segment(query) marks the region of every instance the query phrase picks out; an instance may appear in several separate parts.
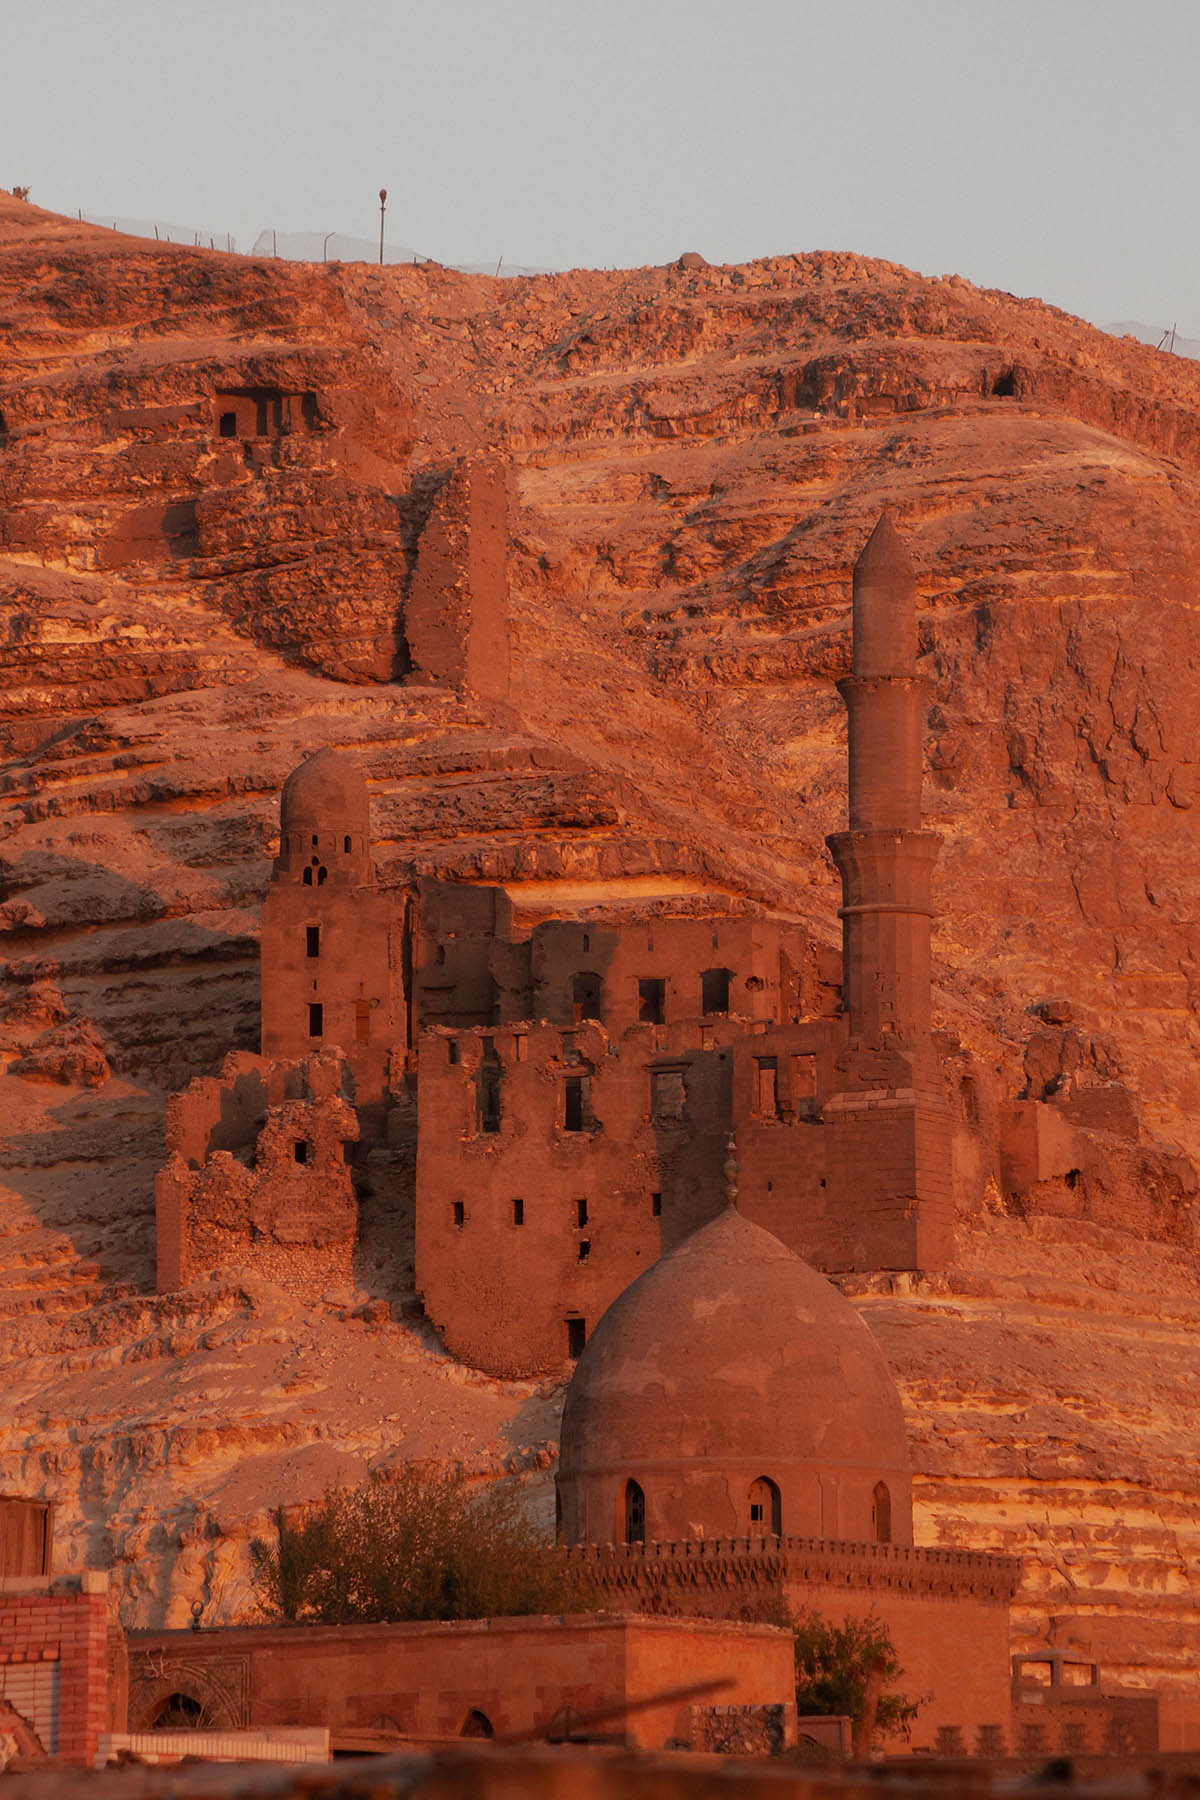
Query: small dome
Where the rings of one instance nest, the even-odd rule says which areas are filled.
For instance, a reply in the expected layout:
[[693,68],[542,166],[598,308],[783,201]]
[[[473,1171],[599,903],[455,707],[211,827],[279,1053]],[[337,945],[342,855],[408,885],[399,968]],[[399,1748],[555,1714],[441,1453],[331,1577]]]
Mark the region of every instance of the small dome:
[[842,1293],[766,1231],[729,1209],[643,1273],[607,1310],[583,1351],[567,1394],[562,1426],[559,1486],[567,1540],[604,1542],[624,1536],[622,1496],[631,1482],[639,1491],[645,1535],[652,1539],[768,1534],[773,1526],[762,1495],[774,1494],[774,1530],[793,1535],[911,1542],[911,1475],[901,1402],[883,1354],[868,1328]]
[[317,823],[331,824],[339,830],[368,836],[369,830],[369,795],[360,766],[353,756],[334,748],[324,748],[309,756],[288,778],[281,794],[281,828],[283,832]]

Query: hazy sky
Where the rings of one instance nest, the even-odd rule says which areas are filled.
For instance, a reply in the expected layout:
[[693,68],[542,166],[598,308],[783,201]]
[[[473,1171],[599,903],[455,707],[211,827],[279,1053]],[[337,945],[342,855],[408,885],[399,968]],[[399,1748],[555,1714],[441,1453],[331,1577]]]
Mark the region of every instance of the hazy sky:
[[259,230],[377,232],[379,186],[389,188],[388,238],[448,261],[492,260],[551,267],[659,264],[690,248],[717,262],[806,249],[849,249],[1043,298],[1103,323],[1132,317],[1200,336],[1200,242],[1191,205],[1200,161],[1200,5],[1197,0],[420,0],[107,0],[37,0],[4,35],[0,184],[30,184],[34,201],[57,210],[175,221],[251,243]]

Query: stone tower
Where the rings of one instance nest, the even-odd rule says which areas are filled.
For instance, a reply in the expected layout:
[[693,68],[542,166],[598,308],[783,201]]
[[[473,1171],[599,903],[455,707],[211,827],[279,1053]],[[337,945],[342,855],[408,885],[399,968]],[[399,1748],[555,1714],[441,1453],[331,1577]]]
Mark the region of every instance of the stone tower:
[[392,1053],[408,1044],[403,917],[392,896],[378,890],[372,862],[368,789],[355,759],[329,747],[309,757],[287,780],[281,798],[280,847],[261,914],[262,1052],[266,1057],[298,1059],[332,1045],[343,1051],[355,1078],[355,1101],[360,1110],[380,1109],[388,1091]]
[[929,685],[918,673],[914,570],[905,546],[885,511],[853,570],[853,672],[838,684],[849,713],[849,829],[827,839],[842,880],[843,984],[849,1036],[835,1064],[834,1091],[825,1106],[828,1183],[839,1202],[848,1253],[842,1266],[910,1269],[943,1267],[953,1254],[951,1120],[930,1031],[931,877],[939,845],[937,835],[921,829],[923,731]]

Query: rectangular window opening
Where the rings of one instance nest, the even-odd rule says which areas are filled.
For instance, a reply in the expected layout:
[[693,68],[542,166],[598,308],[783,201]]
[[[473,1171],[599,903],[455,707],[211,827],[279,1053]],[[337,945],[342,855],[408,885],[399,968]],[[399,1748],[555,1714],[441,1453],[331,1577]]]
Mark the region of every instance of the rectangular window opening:
[[312,959],[320,956],[320,926],[308,925],[306,929],[306,956]]
[[731,971],[724,969],[710,969],[702,973],[702,1011],[705,1016],[728,1014],[730,999]]
[[586,1321],[581,1317],[575,1317],[566,1319],[567,1337],[567,1352],[570,1359],[577,1360],[582,1353],[586,1343]]
[[309,1003],[308,1012],[308,1035],[313,1038],[320,1038],[323,1034],[323,1004],[318,1002]]
[[309,1143],[304,1140],[296,1140],[293,1147],[294,1161],[298,1164],[307,1164],[309,1157]]
[[465,1204],[461,1201],[454,1201],[452,1204],[452,1219],[455,1227],[461,1229],[465,1223]]
[[665,1013],[665,978],[645,978],[638,981],[639,1011],[639,1022],[658,1024],[664,1023]]
[[670,1123],[681,1122],[684,1116],[686,1095],[684,1073],[678,1069],[651,1071],[651,1115],[653,1123]]
[[588,1203],[585,1197],[575,1200],[576,1218],[576,1225],[578,1229],[583,1229],[588,1224]]
[[523,1226],[525,1221],[524,1200],[520,1197],[512,1199],[512,1222],[515,1227]]
[[662,1196],[661,1192],[655,1192],[651,1194],[651,1206],[652,1216],[657,1218],[662,1216]]
[[589,1240],[581,1240],[578,1245],[578,1259],[581,1263],[589,1258],[591,1245]]
[[563,1127],[565,1131],[578,1132],[584,1130],[584,1077],[567,1077],[564,1082],[564,1100]]
[[447,1060],[449,1066],[455,1066],[459,1063],[460,1053],[459,1045],[456,1041],[452,1040],[447,1043]]

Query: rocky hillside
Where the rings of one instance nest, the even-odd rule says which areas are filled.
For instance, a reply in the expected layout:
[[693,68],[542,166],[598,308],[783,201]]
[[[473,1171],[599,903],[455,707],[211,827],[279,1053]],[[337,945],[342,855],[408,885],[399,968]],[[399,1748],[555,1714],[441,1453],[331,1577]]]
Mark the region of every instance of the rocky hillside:
[[[1010,1216],[985,1169],[949,1276],[863,1284],[860,1302],[898,1370],[910,1407],[924,1538],[1021,1550],[1028,1560],[1021,1630],[1095,1648],[1134,1679],[1185,1681],[1200,1649],[1194,1437],[1198,971],[1195,576],[1200,548],[1200,369],[1024,300],[841,255],[497,281],[434,268],[302,267],[145,243],[59,219],[0,195],[0,1057],[0,1314],[9,1408],[0,1428],[0,1486],[56,1492],[70,1556],[118,1560],[130,1620],[235,1615],[246,1603],[244,1543],[263,1507],[396,1456],[450,1457],[486,1474],[513,1461],[544,1495],[556,1397],[464,1375],[407,1316],[403,1207],[367,1220],[359,1288],[302,1317],[278,1293],[235,1286],[152,1297],[151,1191],[166,1091],[256,1039],[256,924],[285,773],[314,744],[356,745],[370,776],[384,870],[571,885],[574,893],[718,889],[783,905],[835,941],[835,882],[822,842],[842,815],[849,568],[882,505],[891,505],[917,560],[930,676],[928,817],[941,834],[938,1012],[989,1101],[1021,1091],[1056,1019],[1090,1080],[1122,1083],[1172,1189],[1169,1207],[1146,1195],[1124,1139],[1105,1169]],[[403,615],[420,530],[452,464],[498,450],[515,472],[511,700],[493,705],[409,678]],[[235,435],[241,406],[284,408],[292,428],[263,444]]]

